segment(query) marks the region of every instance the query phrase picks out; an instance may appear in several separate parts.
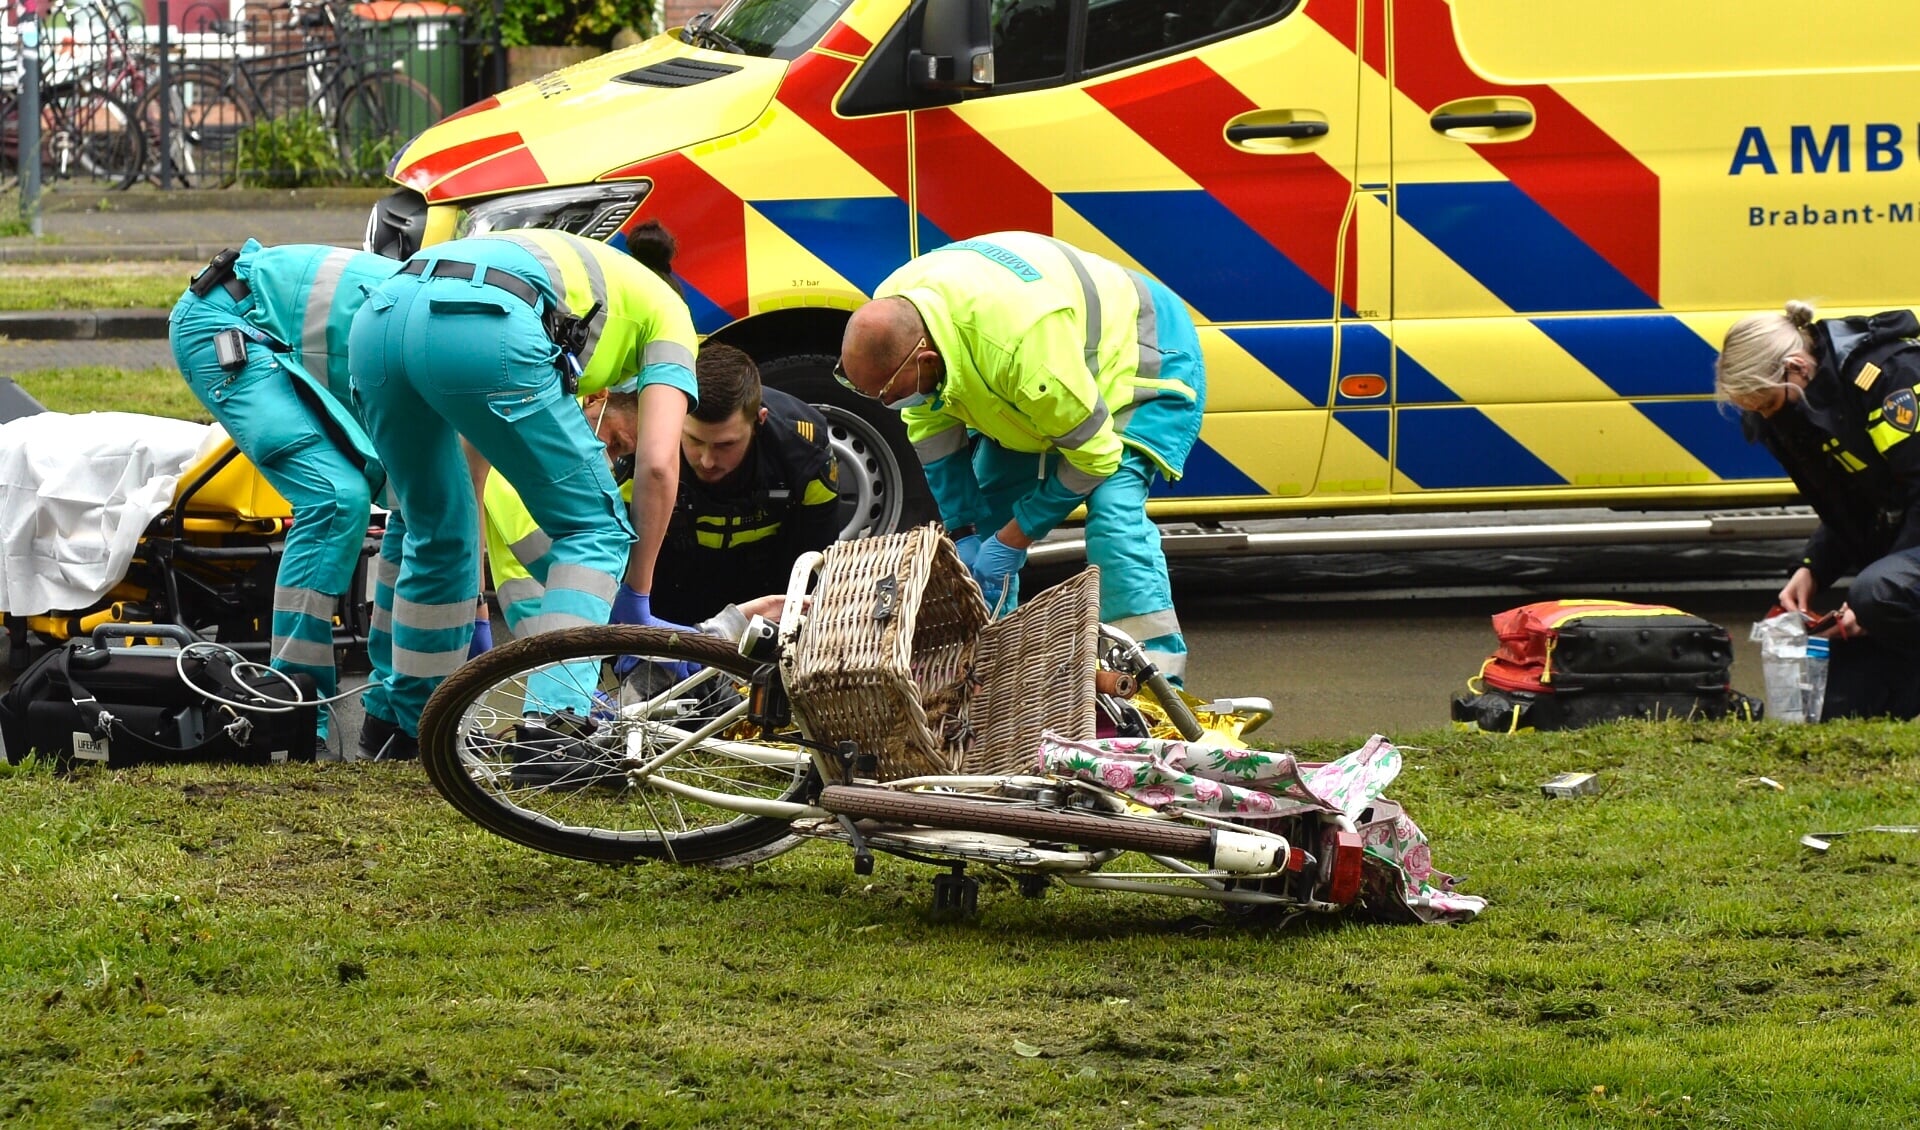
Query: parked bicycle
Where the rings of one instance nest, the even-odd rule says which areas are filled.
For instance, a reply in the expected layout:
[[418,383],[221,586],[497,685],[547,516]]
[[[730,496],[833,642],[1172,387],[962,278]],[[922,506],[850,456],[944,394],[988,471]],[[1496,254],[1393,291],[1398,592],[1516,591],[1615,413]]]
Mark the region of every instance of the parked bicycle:
[[[1240,750],[1241,738],[1273,714],[1264,699],[1200,702],[1171,687],[1126,635],[1097,623],[1097,571],[1089,569],[994,624],[948,541],[926,529],[838,545],[800,560],[778,626],[756,619],[739,647],[717,637],[629,626],[590,627],[538,635],[489,651],[450,676],[427,704],[420,730],[422,761],[436,789],[461,812],[498,835],[547,853],[608,863],[647,859],[725,867],[760,861],[811,839],[851,848],[856,874],[870,874],[878,852],[950,868],[935,881],[935,910],[970,914],[978,893],[969,864],[1002,872],[1035,898],[1053,884],[1188,897],[1246,906],[1332,913],[1360,906],[1393,918],[1470,918],[1479,900],[1446,892],[1447,876],[1429,872],[1397,871],[1374,845],[1400,839],[1404,814],[1392,802],[1340,786],[1341,803],[1328,798],[1289,756]],[[1369,772],[1398,757],[1381,738],[1358,764]],[[1122,870],[1124,852],[1143,853],[1145,869]],[[1094,741],[1100,727],[1124,740],[1117,746]]]
[[[124,35],[124,18],[101,0],[63,0],[52,7],[43,27],[38,156],[43,183],[87,179],[110,188],[125,188],[142,175],[147,149],[133,106],[141,89],[138,74],[143,63],[131,62],[130,45]],[[0,184],[11,188],[21,173],[20,93],[25,70],[17,46],[0,55]]]
[[[442,116],[441,103],[426,85],[400,72],[403,60],[380,52],[353,31],[340,12],[328,4],[290,0],[286,25],[247,38],[266,42],[237,45],[229,62],[191,61],[181,64],[164,85],[147,92],[138,108],[141,120],[157,120],[164,113],[172,125],[168,154],[174,175],[186,186],[219,186],[232,183],[248,164],[241,142],[257,125],[286,114],[312,113],[327,131],[335,155],[345,169],[380,169],[399,141],[402,129],[421,128]],[[202,30],[233,36],[237,27],[214,19]]]
[[[72,83],[43,86],[39,118],[39,158],[42,183],[83,179],[96,181],[104,187],[125,188],[138,179],[145,167],[145,144],[133,111],[123,102],[105,91],[84,84]],[[12,188],[18,183],[23,155],[18,85],[0,92],[0,188]]]

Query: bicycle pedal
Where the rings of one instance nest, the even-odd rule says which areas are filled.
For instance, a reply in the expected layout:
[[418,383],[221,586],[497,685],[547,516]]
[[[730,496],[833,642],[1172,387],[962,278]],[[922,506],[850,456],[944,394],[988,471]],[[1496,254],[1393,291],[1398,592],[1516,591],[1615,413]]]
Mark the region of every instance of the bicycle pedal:
[[947,919],[970,918],[976,914],[979,888],[979,881],[966,875],[963,864],[956,864],[952,873],[934,877],[934,917]]

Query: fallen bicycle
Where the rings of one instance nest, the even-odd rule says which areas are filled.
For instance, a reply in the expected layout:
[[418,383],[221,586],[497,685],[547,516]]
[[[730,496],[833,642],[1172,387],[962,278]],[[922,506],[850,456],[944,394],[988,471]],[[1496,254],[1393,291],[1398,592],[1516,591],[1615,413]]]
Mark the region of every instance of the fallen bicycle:
[[932,528],[834,545],[797,563],[780,625],[754,621],[738,646],[719,637],[628,626],[580,628],[538,635],[487,652],[452,675],[428,702],[420,730],[422,758],[434,786],[461,812],[498,835],[548,853],[603,862],[649,859],[729,868],[763,860],[812,839],[850,848],[856,874],[871,874],[877,853],[949,868],[935,880],[935,911],[972,914],[979,890],[969,865],[998,870],[1035,898],[1055,883],[1305,912],[1353,912],[1388,921],[1456,922],[1474,917],[1484,900],[1452,892],[1453,878],[1433,869],[1425,837],[1383,790],[1400,768],[1400,752],[1382,737],[1325,766],[1243,748],[1242,737],[1272,716],[1264,699],[1197,700],[1168,684],[1127,636],[1097,622],[1098,572],[1090,568],[994,622],[948,540]]

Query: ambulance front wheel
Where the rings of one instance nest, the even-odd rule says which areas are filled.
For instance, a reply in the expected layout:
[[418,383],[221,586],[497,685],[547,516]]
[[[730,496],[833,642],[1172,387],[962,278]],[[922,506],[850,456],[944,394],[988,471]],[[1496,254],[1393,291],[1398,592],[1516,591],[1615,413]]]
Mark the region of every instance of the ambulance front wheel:
[[898,415],[878,403],[847,392],[830,375],[837,358],[822,354],[799,354],[766,360],[759,365],[763,383],[801,398],[816,407],[828,419],[830,444],[837,459],[843,523],[840,539],[892,533],[931,521],[938,516],[919,464]]

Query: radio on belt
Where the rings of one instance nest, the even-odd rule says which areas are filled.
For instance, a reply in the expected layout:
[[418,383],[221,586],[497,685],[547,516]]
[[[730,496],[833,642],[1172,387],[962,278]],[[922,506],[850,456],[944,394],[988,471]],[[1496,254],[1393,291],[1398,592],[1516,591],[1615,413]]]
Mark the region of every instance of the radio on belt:
[[1543,795],[1549,798],[1569,798],[1579,796],[1597,795],[1599,791],[1597,774],[1582,772],[1569,772],[1560,774],[1542,783],[1540,787]]

